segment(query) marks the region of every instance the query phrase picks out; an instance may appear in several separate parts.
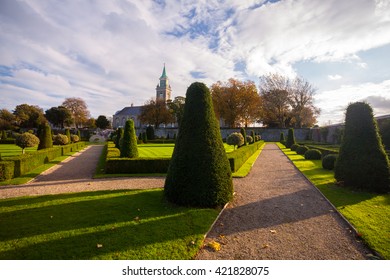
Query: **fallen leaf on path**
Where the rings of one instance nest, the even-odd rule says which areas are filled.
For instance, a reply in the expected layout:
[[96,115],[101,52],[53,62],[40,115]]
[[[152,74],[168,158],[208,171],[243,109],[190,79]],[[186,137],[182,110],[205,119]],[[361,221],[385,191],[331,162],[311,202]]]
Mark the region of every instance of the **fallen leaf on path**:
[[268,248],[269,246],[269,244],[263,244],[262,247],[262,249]]
[[275,230],[271,230],[269,231],[273,234],[276,234],[278,232]]
[[216,252],[216,251],[220,251],[221,248],[221,244],[215,241],[212,241],[208,243],[207,246],[212,249]]

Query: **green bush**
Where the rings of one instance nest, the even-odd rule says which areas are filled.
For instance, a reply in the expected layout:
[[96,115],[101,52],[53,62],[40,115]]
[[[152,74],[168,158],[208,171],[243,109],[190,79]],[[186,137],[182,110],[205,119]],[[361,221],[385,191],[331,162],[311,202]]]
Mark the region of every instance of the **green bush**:
[[65,135],[66,135],[68,139],[68,143],[71,142],[71,137],[70,130],[68,129],[65,130]]
[[322,160],[322,167],[325,169],[329,170],[333,170],[338,156],[337,154],[327,154],[329,155],[325,155]]
[[123,138],[123,128],[118,128],[116,133],[116,137],[115,146],[117,149],[121,149],[120,148],[121,139]]
[[77,135],[72,134],[71,137],[72,142],[75,143],[79,142],[80,140],[79,136]]
[[298,144],[292,144],[290,148],[292,152],[293,151],[296,151],[297,149],[300,145]]
[[153,127],[149,125],[146,129],[146,136],[148,140],[154,140],[155,138],[155,132]]
[[108,174],[132,174],[155,173],[167,173],[168,169],[171,159],[167,158],[155,158],[151,159],[147,158],[118,158],[112,159],[108,158],[106,164],[106,168],[105,172]]
[[280,141],[281,143],[285,142],[285,137],[283,132],[281,132],[280,135]]
[[12,138],[6,138],[8,139],[4,139],[0,140],[0,144],[14,144],[16,143],[16,139]]
[[322,155],[320,151],[317,149],[310,149],[308,150],[304,153],[304,155],[305,159],[310,160],[320,160]]
[[255,132],[252,130],[251,132],[251,136],[253,140],[252,139],[252,143],[256,142]]
[[246,146],[248,143],[246,135],[246,131],[245,128],[241,127],[243,128],[240,128],[240,133],[242,134],[244,141],[243,145]]
[[260,142],[257,142],[252,145],[244,146],[243,147],[232,152],[227,155],[228,157],[229,162],[230,166],[232,172],[236,172],[248,159],[251,156],[264,144],[264,141]]
[[295,129],[291,128],[288,130],[288,134],[286,142],[286,148],[292,148],[290,147],[294,144],[296,144],[294,130]]
[[186,103],[177,138],[176,143],[166,178],[164,189],[164,194],[168,201],[181,205],[205,207],[211,207],[222,206],[232,199],[233,193],[233,187],[231,171],[222,140],[218,121],[215,116],[210,92],[205,84],[196,82],[192,84],[187,90],[186,99]]
[[235,148],[240,146],[244,145],[244,139],[241,133],[235,132],[233,132],[227,137],[226,142],[229,145],[233,145]]
[[377,123],[373,115],[372,107],[368,104],[363,102],[357,102],[349,105],[346,112],[345,127],[344,136],[340,147],[339,154],[335,167],[335,177],[337,181],[345,183],[343,184],[354,189],[363,190],[374,192],[385,193],[390,190],[390,168],[388,156],[385,152],[378,130]]
[[306,152],[307,150],[308,152],[309,148],[305,146],[298,146],[296,150],[297,154],[302,155],[304,155]]
[[67,136],[62,134],[58,134],[53,137],[53,144],[58,145],[65,145],[69,143],[69,140]]
[[14,172],[15,162],[11,161],[0,161],[0,181],[3,181],[8,180],[13,178],[14,174]]
[[138,157],[137,138],[135,132],[133,119],[130,119],[126,121],[125,126],[123,137],[123,139],[120,151],[120,157],[136,158]]
[[247,135],[246,137],[247,143],[252,144],[253,142],[253,138],[251,136]]
[[52,148],[53,146],[52,134],[50,125],[46,124],[45,124],[41,126],[40,125],[39,137],[40,141],[38,146],[38,150],[46,149],[48,148]]
[[25,132],[25,133],[18,135],[16,139],[16,145],[22,148],[22,154],[24,154],[25,150],[25,148],[29,147],[33,147],[39,145],[39,138],[32,134],[28,132]]
[[0,139],[3,140],[7,139],[7,133],[4,129],[1,134],[1,135]]

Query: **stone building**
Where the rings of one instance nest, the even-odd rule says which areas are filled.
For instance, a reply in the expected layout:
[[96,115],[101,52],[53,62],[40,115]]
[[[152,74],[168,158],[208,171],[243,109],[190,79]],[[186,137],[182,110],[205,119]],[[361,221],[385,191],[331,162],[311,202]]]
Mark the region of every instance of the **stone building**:
[[[125,107],[121,110],[117,111],[113,116],[113,128],[115,129],[119,127],[124,127],[125,123],[128,119],[132,119],[134,122],[135,128],[141,128],[142,124],[139,120],[138,116],[140,115],[142,106],[135,106],[134,107],[132,103],[130,107]],[[159,79],[159,82],[156,87],[156,100],[163,100],[166,102],[171,99],[171,88],[168,77],[166,73],[165,63],[164,65],[162,73]]]

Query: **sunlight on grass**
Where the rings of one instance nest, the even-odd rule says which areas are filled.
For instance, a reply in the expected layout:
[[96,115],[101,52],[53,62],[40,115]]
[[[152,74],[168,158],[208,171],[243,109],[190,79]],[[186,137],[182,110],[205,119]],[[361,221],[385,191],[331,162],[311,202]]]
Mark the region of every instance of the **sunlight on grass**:
[[[0,144],[0,153],[2,158],[13,156],[21,155],[22,153],[22,148],[21,148],[14,144]],[[30,147],[25,149],[25,153],[32,153],[37,151],[37,146],[35,147]]]
[[164,202],[162,189],[147,190],[105,191],[34,197],[26,197],[0,200],[0,259],[192,259],[201,246],[205,234],[218,215],[219,211],[214,209],[204,209],[180,207]]
[[334,172],[322,168],[321,160],[305,160],[303,156],[297,154],[278,143],[278,145],[300,171],[317,187],[338,210],[357,230],[367,244],[376,251],[380,253],[385,259],[390,259],[390,194],[381,195],[364,192],[358,192],[345,188],[340,187],[335,184]]

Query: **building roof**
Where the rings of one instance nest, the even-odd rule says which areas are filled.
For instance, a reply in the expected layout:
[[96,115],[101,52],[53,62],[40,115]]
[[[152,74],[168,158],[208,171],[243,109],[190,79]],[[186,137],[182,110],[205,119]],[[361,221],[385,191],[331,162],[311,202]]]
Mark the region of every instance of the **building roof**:
[[166,74],[165,63],[164,64],[163,71],[161,76],[160,79],[167,78],[168,78]]
[[116,113],[115,116],[124,115],[128,116],[129,115],[140,115],[142,106],[133,106],[131,107],[126,107]]

